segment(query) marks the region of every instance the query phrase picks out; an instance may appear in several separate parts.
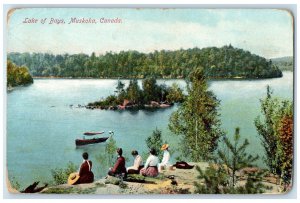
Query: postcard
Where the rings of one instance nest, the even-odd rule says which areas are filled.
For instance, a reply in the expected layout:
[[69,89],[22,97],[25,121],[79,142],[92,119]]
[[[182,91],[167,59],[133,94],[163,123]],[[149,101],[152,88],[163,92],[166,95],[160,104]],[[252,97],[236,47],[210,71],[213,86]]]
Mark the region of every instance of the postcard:
[[294,36],[293,12],[285,9],[164,8],[15,8],[7,12],[6,125],[6,186],[9,193],[74,194],[116,195],[121,194],[157,194],[284,194],[293,189],[294,115]]

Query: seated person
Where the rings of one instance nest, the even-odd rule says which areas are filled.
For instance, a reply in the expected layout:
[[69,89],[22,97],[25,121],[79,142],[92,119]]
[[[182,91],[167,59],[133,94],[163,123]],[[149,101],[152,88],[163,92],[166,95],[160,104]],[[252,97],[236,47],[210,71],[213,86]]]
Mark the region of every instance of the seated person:
[[143,167],[143,162],[142,158],[135,149],[134,151],[133,149],[132,153],[131,153],[134,158],[134,162],[133,166],[127,168],[128,175],[129,174],[139,174],[140,171]]
[[164,151],[163,156],[162,162],[160,163],[158,168],[159,170],[159,172],[164,169],[168,168],[173,165],[170,164],[170,159],[169,146],[168,144],[164,144],[161,148],[161,150],[163,150]]
[[140,172],[141,175],[146,176],[154,177],[158,176],[158,166],[159,160],[156,154],[156,150],[151,148],[149,157],[148,157],[146,162],[144,168],[141,169]]
[[122,148],[118,148],[117,151],[118,157],[115,164],[113,168],[110,168],[109,173],[108,171],[108,175],[113,176],[121,176],[125,178],[126,178],[127,174],[126,168],[125,165],[125,159],[122,155]]
[[82,155],[83,159],[84,159],[79,170],[79,173],[72,173],[69,178],[68,180],[68,184],[72,185],[77,184],[92,183],[94,180],[94,175],[92,171],[91,172],[92,167],[92,163],[89,159],[88,161],[88,153],[86,152],[85,151]]

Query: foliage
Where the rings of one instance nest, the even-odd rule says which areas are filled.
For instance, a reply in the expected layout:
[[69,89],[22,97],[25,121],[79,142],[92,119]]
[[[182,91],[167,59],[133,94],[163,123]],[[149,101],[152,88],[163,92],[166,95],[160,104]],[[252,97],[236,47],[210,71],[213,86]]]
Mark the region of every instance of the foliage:
[[198,180],[202,180],[203,182],[204,183],[198,182],[194,182],[195,188],[195,193],[204,194],[220,194],[224,193],[222,189],[226,187],[229,185],[228,182],[228,175],[225,170],[224,167],[214,167],[211,163],[208,168],[204,171],[198,166],[196,166],[196,170],[197,170],[199,174],[197,177]]
[[19,66],[26,65],[34,76],[74,77],[113,78],[117,78],[121,76],[127,78],[144,78],[148,76],[154,76],[158,78],[185,78],[196,67],[200,66],[205,67],[205,73],[208,78],[232,78],[236,77],[249,78],[259,78],[282,77],[282,72],[271,61],[242,49],[235,48],[230,45],[219,48],[215,47],[210,47],[201,49],[197,48],[188,49],[184,50],[182,49],[174,51],[161,50],[146,54],[135,51],[122,51],[118,53],[107,52],[103,55],[96,56],[95,52],[90,55],[85,54],[73,54],[55,55],[48,53],[9,53],[8,58]]
[[157,155],[160,159],[162,158],[162,154],[161,147],[164,143],[163,143],[161,131],[157,129],[155,129],[152,133],[152,135],[147,138],[146,141],[147,146],[149,149],[154,148],[156,150],[157,154]]
[[144,94],[144,97],[145,103],[149,103],[151,101],[157,101],[157,98],[160,98],[160,90],[159,86],[158,86],[155,78],[153,77],[148,77],[142,81],[142,86]]
[[273,64],[277,66],[280,70],[285,71],[293,71],[294,67],[294,58],[292,57],[282,57],[280,58],[276,58],[272,59]]
[[8,59],[7,66],[7,87],[12,87],[16,86],[29,84],[33,83],[33,80],[27,68],[27,67],[24,66],[20,67],[16,65],[9,60]]
[[266,186],[262,183],[262,180],[265,175],[265,171],[261,171],[249,174],[246,179],[246,183],[244,185],[234,186],[230,184],[228,180],[229,176],[225,167],[219,164],[217,168],[215,164],[210,164],[208,168],[204,171],[199,167],[197,165],[196,169],[200,175],[197,176],[198,182],[196,180],[194,183],[195,189],[195,193],[200,194],[255,194],[264,193],[266,189],[271,189],[270,187]]
[[131,79],[128,87],[126,90],[126,98],[134,103],[134,104],[139,103],[140,100],[141,102],[142,97],[142,93],[138,84],[137,80],[135,79],[132,80]]
[[221,161],[224,165],[225,164],[228,169],[228,175],[229,173],[231,179],[231,183],[233,187],[236,185],[237,178],[236,176],[236,172],[246,167],[251,167],[256,160],[258,160],[259,156],[253,156],[246,153],[246,147],[250,145],[247,139],[245,139],[243,143],[240,145],[240,129],[236,127],[235,134],[233,141],[235,143],[231,143],[228,138],[224,136],[223,140],[227,149],[229,150],[229,153],[223,152],[225,151],[218,150],[218,157]]
[[51,172],[53,178],[55,183],[58,185],[67,183],[68,178],[70,174],[74,172],[78,169],[74,163],[70,162],[69,162],[66,168],[60,168],[52,169]]
[[224,137],[224,141],[226,148],[230,153],[226,153],[218,149],[218,156],[214,158],[212,163],[210,163],[207,169],[204,172],[200,167],[196,166],[196,170],[197,170],[199,174],[197,177],[198,181],[194,182],[195,188],[195,193],[206,194],[252,194],[263,193],[267,188],[262,182],[263,177],[266,175],[266,171],[260,170],[247,174],[246,182],[243,186],[242,184],[237,185],[238,176],[236,172],[241,172],[241,168],[242,169],[253,166],[253,162],[258,159],[258,156],[253,156],[246,153],[245,151],[249,143],[246,138],[241,145],[239,144],[240,136],[239,132],[239,128],[236,128],[234,139],[232,144],[227,137]]
[[218,110],[220,103],[214,94],[210,91],[208,89],[205,76],[202,68],[199,68],[190,74],[190,82],[187,86],[188,95],[177,111],[172,113],[169,123],[169,128],[175,135],[181,135],[181,150],[184,155],[192,161],[209,160],[211,156],[216,149],[218,144],[219,138],[223,136],[223,132],[221,129],[221,122],[220,122]]
[[246,183],[244,186],[240,186],[233,188],[235,189],[231,188],[227,191],[224,192],[230,193],[247,194],[255,194],[264,193],[266,189],[271,189],[271,187],[266,186],[262,183],[263,179],[263,178],[266,174],[266,171],[260,171],[252,173],[251,173],[247,176]]
[[145,104],[151,104],[151,101],[154,101],[158,103],[163,103],[170,102],[168,103],[178,102],[182,102],[185,98],[181,89],[177,85],[173,85],[169,88],[164,85],[157,85],[157,81],[154,77],[150,77],[143,80],[142,83],[143,90],[140,89],[137,79],[131,79],[127,88],[125,90],[124,87],[125,85],[119,80],[116,89],[117,95],[111,95],[103,100],[98,101],[88,104],[89,107],[98,107],[106,109],[112,106],[115,107],[119,105],[124,105],[124,100],[128,100],[129,103],[127,107],[129,106],[134,107],[143,108]]
[[171,87],[168,90],[168,96],[167,94],[166,99],[169,103],[178,102],[180,103],[184,101],[185,97],[185,95],[184,95],[182,90],[178,85],[177,83],[173,83]]
[[261,139],[262,144],[265,150],[265,161],[272,173],[279,175],[283,180],[283,182],[288,184],[291,181],[293,145],[293,106],[291,101],[287,100],[280,100],[272,96],[273,93],[269,86],[267,88],[267,94],[266,98],[260,100],[261,104],[261,111],[264,119],[257,117],[254,122],[259,135]]
[[291,184],[293,165],[293,117],[291,116],[285,116],[280,120],[279,127],[279,132],[280,152],[281,156],[279,157],[280,161],[282,164],[281,168],[282,172],[282,180],[285,187],[286,187],[290,184]]
[[111,136],[108,141],[105,147],[105,151],[107,155],[108,159],[107,158],[108,164],[109,165],[113,165],[116,157],[116,152],[117,148],[116,141],[114,140],[112,136]]

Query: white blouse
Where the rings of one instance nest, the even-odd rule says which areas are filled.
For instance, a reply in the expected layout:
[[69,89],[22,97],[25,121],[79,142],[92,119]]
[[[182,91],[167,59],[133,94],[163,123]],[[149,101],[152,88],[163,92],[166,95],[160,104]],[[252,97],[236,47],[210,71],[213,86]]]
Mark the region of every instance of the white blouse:
[[151,155],[147,158],[144,168],[146,168],[150,166],[158,166],[159,160],[157,156]]
[[133,167],[137,170],[138,170],[139,166],[142,166],[143,165],[143,161],[141,156],[139,155],[138,154],[135,158]]
[[170,165],[170,154],[168,150],[164,150],[163,157],[161,164],[162,165]]

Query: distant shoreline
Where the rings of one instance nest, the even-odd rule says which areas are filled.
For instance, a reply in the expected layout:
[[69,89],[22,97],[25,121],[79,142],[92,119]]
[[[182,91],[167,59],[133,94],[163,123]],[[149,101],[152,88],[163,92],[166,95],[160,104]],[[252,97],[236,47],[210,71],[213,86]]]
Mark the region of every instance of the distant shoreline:
[[[67,77],[49,76],[34,76],[31,78],[36,79],[99,79],[103,80],[107,79],[108,80],[116,80],[118,79],[122,80],[141,79],[145,79],[143,78],[138,78],[140,77],[134,78],[135,77],[130,78],[114,77],[104,77],[100,78],[88,77]],[[222,80],[261,80],[268,79],[281,78],[282,76],[280,77],[269,77],[253,78],[239,77],[235,77],[227,78],[229,77],[219,78],[207,78],[207,80],[211,80],[215,81]],[[184,80],[184,78],[163,78],[159,77],[155,79],[162,80]],[[286,70],[284,71],[281,72],[292,72],[294,71]]]

